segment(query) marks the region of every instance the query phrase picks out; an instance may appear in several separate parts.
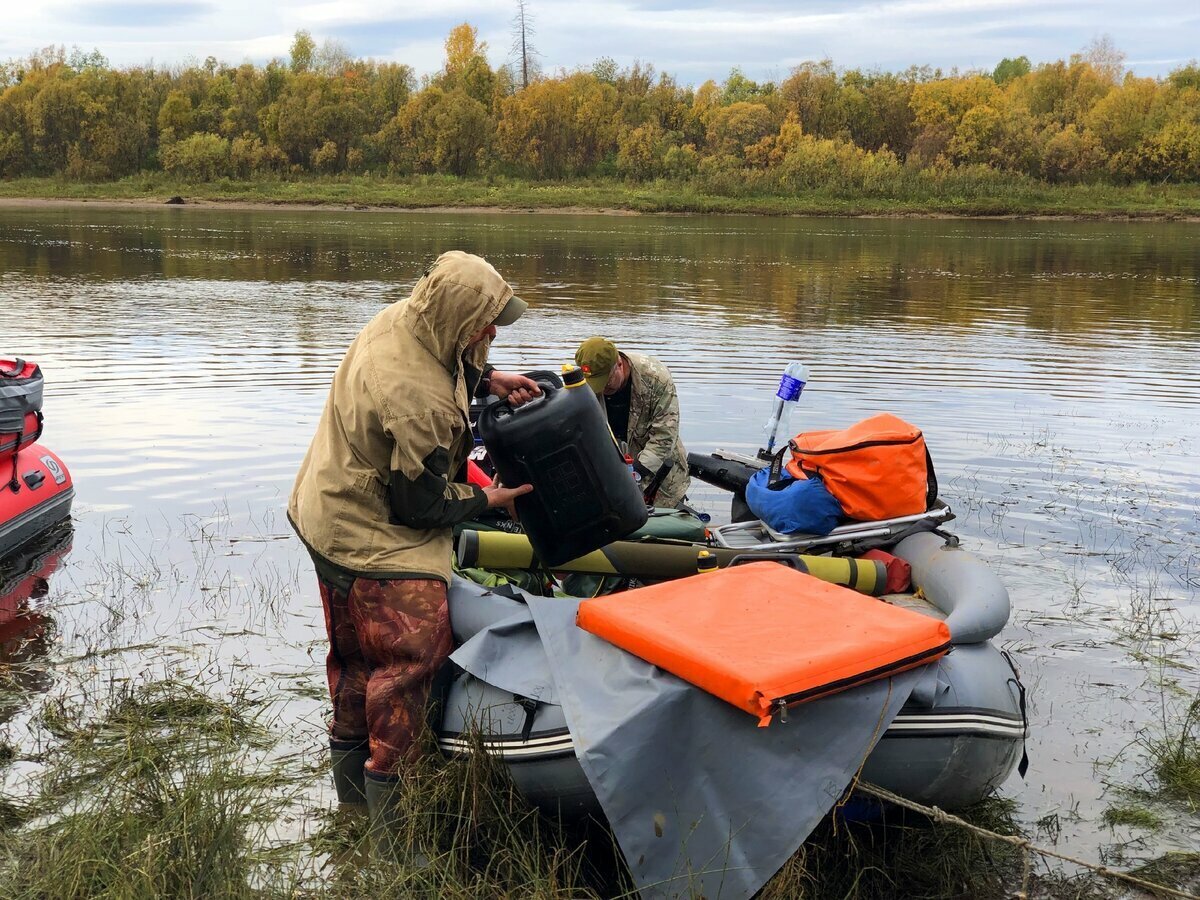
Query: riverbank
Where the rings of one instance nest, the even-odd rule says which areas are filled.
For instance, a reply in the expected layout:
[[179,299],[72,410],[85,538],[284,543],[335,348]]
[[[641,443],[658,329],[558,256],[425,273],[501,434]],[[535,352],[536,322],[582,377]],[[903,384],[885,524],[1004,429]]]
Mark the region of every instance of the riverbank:
[[937,176],[917,172],[893,185],[869,191],[822,189],[787,196],[717,191],[696,181],[659,181],[640,183],[596,179],[571,182],[537,182],[509,179],[460,179],[441,175],[391,179],[369,175],[287,180],[230,180],[190,183],[151,173],[108,182],[82,182],[51,178],[29,178],[0,181],[0,202],[5,205],[74,202],[158,206],[177,196],[187,205],[219,205],[225,208],[322,207],[349,210],[576,212],[619,214],[746,214],[776,216],[1047,218],[1181,220],[1200,221],[1200,185],[1137,184],[1124,186],[1101,184],[1053,185],[1015,176],[968,177],[958,172]]

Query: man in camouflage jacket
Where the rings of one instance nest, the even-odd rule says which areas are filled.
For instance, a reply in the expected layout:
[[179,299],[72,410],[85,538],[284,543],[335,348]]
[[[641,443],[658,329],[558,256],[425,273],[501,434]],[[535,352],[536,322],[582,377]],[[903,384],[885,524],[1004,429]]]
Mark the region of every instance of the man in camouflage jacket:
[[680,437],[680,414],[678,398],[670,372],[662,362],[646,354],[619,351],[612,342],[602,337],[592,337],[582,343],[576,353],[576,361],[583,369],[589,385],[603,400],[610,425],[616,438],[624,443],[645,488],[651,492],[647,499],[657,506],[672,507],[683,501],[690,483],[686,452]]

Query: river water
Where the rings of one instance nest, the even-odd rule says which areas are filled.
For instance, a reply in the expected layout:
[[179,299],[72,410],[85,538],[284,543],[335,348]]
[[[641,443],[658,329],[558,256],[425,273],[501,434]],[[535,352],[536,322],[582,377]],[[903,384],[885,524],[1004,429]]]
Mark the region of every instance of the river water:
[[[1090,859],[1127,863],[1198,844],[1200,817],[1185,805],[1157,796],[1146,747],[1175,725],[1200,686],[1196,652],[1200,626],[1200,524],[1200,230],[1189,224],[807,219],[100,208],[0,208],[0,352],[38,360],[47,376],[45,443],[64,457],[77,482],[74,544],[38,609],[53,622],[39,671],[2,704],[10,742],[34,738],[37,706],[50,696],[82,691],[97,678],[139,679],[174,671],[262,685],[286,698],[282,714],[298,745],[319,754],[323,739],[322,625],[310,569],[282,514],[290,486],[346,344],[381,305],[404,295],[428,260],[450,248],[486,255],[532,305],[529,314],[499,335],[491,360],[503,368],[548,368],[570,359],[578,341],[595,333],[661,358],[675,374],[689,449],[754,449],[783,365],[800,358],[813,370],[793,430],[844,426],[872,412],[888,410],[923,427],[963,542],[993,565],[1010,589],[1015,612],[1003,637],[1030,688],[1029,773],[1004,786],[1030,836]],[[1103,812],[1128,803],[1151,807],[1165,824],[1159,829],[1108,827]],[[692,498],[719,519],[728,511],[720,492],[697,483]]]

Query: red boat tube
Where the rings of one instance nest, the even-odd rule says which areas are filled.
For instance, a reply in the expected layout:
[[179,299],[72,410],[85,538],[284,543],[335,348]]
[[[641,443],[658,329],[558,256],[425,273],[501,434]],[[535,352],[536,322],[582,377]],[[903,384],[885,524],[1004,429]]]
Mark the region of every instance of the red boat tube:
[[68,471],[58,456],[41,444],[33,443],[18,452],[12,460],[6,460],[0,470],[0,558],[7,556],[23,544],[65,518],[69,515],[74,495],[73,483]]

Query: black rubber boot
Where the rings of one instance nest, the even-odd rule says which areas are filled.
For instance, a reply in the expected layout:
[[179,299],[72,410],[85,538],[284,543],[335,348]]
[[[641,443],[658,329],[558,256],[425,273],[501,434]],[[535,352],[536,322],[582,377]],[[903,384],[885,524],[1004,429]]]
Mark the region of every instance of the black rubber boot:
[[348,741],[329,738],[331,765],[338,801],[343,804],[362,805],[367,802],[364,785],[364,767],[369,757],[368,741]]
[[429,857],[418,848],[409,846],[407,840],[400,833],[402,814],[400,810],[400,798],[401,782],[398,776],[381,776],[364,769],[364,781],[372,856],[377,860],[398,863],[417,869],[426,869],[429,865]]
[[364,769],[364,782],[372,856],[377,859],[392,860],[396,858],[399,842],[397,833],[400,816],[398,810],[398,802],[400,786],[399,778],[395,776],[379,776]]

